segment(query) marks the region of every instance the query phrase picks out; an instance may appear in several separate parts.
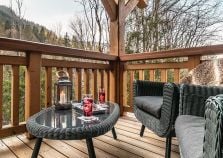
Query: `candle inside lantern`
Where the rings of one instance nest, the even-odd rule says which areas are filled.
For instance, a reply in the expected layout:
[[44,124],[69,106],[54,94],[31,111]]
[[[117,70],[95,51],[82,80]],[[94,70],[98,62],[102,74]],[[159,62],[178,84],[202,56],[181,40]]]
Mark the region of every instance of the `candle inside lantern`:
[[63,104],[67,102],[66,100],[66,96],[64,92],[65,91],[61,91],[60,96],[60,104]]

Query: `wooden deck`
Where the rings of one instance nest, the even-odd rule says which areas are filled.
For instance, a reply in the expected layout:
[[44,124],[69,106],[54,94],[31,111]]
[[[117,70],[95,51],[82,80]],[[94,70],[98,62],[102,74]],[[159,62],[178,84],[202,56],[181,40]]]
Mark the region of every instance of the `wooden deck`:
[[[111,132],[99,137],[93,139],[96,155],[99,158],[109,158],[118,157],[123,158],[138,157],[155,158],[159,158],[164,157],[165,149],[165,139],[158,137],[150,131],[146,129],[143,137],[141,138],[139,135],[141,125],[135,119],[124,116],[120,118],[115,127],[116,129],[118,140],[114,140]],[[84,140],[63,141],[53,140],[48,140],[44,139],[40,150],[39,157],[48,158],[61,158],[70,157],[75,158],[84,157],[88,157],[87,151],[86,144]],[[30,158],[35,144],[35,140],[28,140],[23,133],[22,135],[19,135],[10,137],[0,140],[0,158],[17,158],[15,157],[24,158]],[[176,139],[174,139],[172,144],[172,158],[179,158],[179,152]]]

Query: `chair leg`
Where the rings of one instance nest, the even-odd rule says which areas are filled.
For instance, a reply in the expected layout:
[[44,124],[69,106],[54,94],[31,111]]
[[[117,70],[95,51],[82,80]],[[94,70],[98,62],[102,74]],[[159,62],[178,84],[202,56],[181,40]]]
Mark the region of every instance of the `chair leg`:
[[32,158],[37,158],[40,148],[42,142],[42,138],[37,138],[36,141],[34,149],[32,154]]
[[142,137],[144,133],[145,127],[143,124],[141,127],[140,136]]
[[170,158],[171,156],[171,145],[172,137],[170,133],[168,137],[167,135],[166,141],[166,145],[165,158]]
[[114,127],[112,129],[113,138],[116,139],[117,139],[117,135]]

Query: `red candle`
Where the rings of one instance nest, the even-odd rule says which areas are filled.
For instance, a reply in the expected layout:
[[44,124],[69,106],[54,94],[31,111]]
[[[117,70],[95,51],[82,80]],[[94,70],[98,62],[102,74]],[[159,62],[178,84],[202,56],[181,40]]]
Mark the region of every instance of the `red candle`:
[[99,91],[99,103],[104,104],[105,102],[105,92],[104,88],[100,88]]
[[85,97],[83,100],[83,108],[84,116],[92,116],[93,104],[93,98],[91,97]]

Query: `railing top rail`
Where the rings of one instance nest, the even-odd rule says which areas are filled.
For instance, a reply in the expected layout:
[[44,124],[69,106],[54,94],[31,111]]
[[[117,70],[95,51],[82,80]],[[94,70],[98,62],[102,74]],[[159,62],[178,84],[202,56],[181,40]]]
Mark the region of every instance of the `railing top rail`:
[[201,47],[187,48],[176,49],[163,51],[153,52],[138,53],[132,54],[121,55],[120,58],[121,61],[135,61],[139,60],[156,59],[170,58],[177,57],[182,57],[198,55],[214,55],[223,53],[223,44],[220,45],[204,46]]
[[6,38],[0,37],[0,50],[18,51],[25,52],[38,52],[43,54],[61,56],[74,57],[90,59],[101,60],[106,60],[113,61],[118,59],[118,57],[113,55],[104,54],[99,52],[94,51],[90,51],[78,49],[69,48],[61,46],[53,45],[42,43],[33,42],[15,39]]

